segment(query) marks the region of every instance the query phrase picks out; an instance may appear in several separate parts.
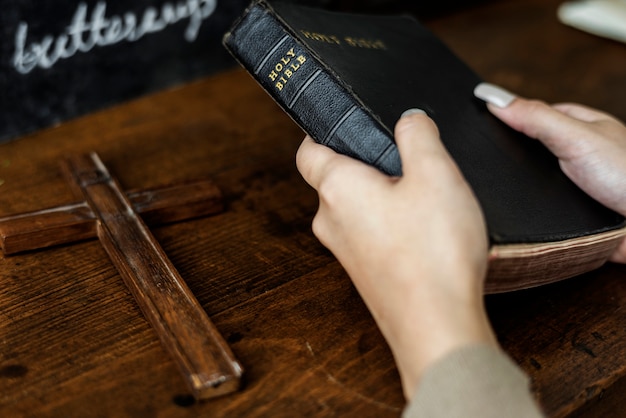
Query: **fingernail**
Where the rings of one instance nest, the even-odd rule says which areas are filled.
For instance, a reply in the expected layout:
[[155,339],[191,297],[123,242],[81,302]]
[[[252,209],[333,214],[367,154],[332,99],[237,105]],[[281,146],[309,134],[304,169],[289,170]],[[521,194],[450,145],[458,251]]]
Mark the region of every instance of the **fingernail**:
[[426,115],[426,113],[424,110],[417,108],[411,108],[413,109],[409,109],[402,113],[401,117],[404,117],[416,114],[422,114]]
[[486,102],[501,108],[505,108],[510,105],[512,101],[517,97],[513,94],[495,85],[487,83],[480,83],[475,87],[474,91],[474,95],[478,98]]

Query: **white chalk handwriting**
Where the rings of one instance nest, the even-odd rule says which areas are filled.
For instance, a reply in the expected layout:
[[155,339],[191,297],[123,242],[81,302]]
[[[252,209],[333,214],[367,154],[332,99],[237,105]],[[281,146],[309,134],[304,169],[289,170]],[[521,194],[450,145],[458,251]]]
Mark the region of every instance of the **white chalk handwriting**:
[[140,18],[137,13],[127,12],[122,16],[116,15],[106,16],[106,1],[97,2],[88,19],[88,4],[79,3],[70,24],[66,28],[64,32],[56,36],[46,34],[40,42],[33,42],[27,45],[28,31],[28,23],[20,22],[17,28],[15,39],[15,50],[12,60],[13,67],[20,73],[27,74],[37,67],[48,69],[60,60],[70,58],[79,52],[86,53],[94,48],[118,44],[124,41],[134,42],[148,34],[160,32],[180,21],[187,19],[189,20],[183,37],[190,43],[196,40],[203,21],[209,18],[215,11],[218,0],[186,0],[175,2],[165,2],[160,8],[148,7]]

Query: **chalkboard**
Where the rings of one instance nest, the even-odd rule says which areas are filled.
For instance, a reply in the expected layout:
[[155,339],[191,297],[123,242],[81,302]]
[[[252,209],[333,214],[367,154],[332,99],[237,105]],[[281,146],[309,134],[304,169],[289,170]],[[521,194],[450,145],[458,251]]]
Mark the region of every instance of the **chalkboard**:
[[103,107],[235,65],[233,60],[221,45],[221,37],[248,4],[250,0],[57,0],[53,1],[31,0],[0,0],[0,115],[0,143],[27,133]]

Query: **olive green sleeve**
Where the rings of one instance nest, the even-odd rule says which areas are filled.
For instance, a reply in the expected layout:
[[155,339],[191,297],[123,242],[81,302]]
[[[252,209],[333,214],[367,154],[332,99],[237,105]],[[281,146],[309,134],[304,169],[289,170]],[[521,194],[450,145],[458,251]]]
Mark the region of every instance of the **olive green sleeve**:
[[403,414],[403,418],[443,417],[448,418],[462,417],[467,418],[479,417],[484,418],[498,417],[517,418],[534,418],[543,416],[529,389],[529,379],[515,363],[503,352],[495,348],[487,346],[467,346],[451,353],[426,370],[411,401],[407,406]]

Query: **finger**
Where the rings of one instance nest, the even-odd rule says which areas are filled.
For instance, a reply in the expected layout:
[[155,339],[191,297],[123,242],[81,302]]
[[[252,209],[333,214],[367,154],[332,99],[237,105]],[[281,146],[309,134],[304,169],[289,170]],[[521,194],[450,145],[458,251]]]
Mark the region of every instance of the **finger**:
[[594,122],[606,120],[614,120],[613,117],[605,113],[579,104],[571,103],[561,103],[552,105],[553,108],[570,117],[581,121],[588,122]]
[[564,132],[572,131],[573,127],[580,128],[580,121],[571,117],[541,101],[516,98],[507,108],[499,108],[492,105],[488,105],[490,111],[497,117],[513,128],[543,142],[547,145],[554,142],[558,143],[564,135]]
[[540,141],[554,154],[561,159],[569,159],[576,150],[571,144],[580,138],[581,133],[588,130],[587,122],[574,118],[540,101],[515,98],[507,108],[501,108],[488,103],[489,110],[497,117],[514,129]]
[[316,143],[308,134],[304,139],[296,153],[296,165],[304,180],[312,187],[317,190],[321,181],[322,176],[329,161],[337,155],[333,150],[323,145]]
[[438,128],[433,120],[424,112],[419,109],[412,109],[405,112],[395,126],[395,139],[402,161],[404,176],[412,176],[422,171],[421,168],[423,161],[435,158],[441,158],[448,159],[450,158],[445,148],[440,139]]
[[617,263],[624,264],[626,264],[626,239],[623,239],[622,241],[610,258],[610,261]]
[[338,153],[326,146],[315,142],[311,137],[307,135],[300,146],[296,154],[296,166],[307,183],[319,192],[321,184],[327,179],[335,174],[340,177],[349,176],[372,182],[378,179],[385,181],[388,177],[372,166],[351,157]]

